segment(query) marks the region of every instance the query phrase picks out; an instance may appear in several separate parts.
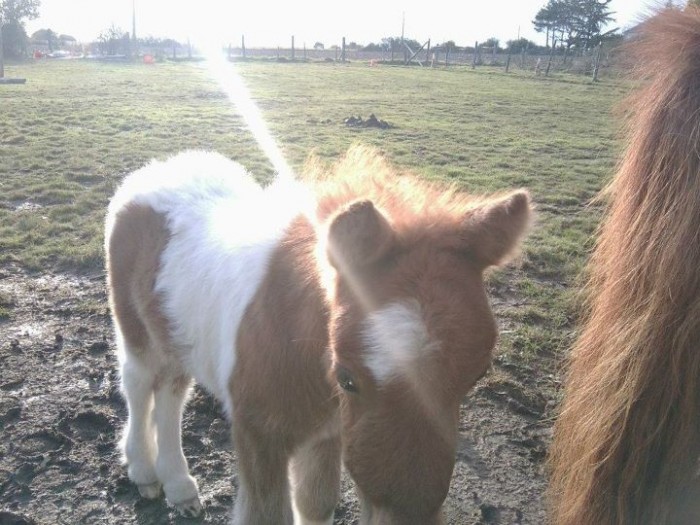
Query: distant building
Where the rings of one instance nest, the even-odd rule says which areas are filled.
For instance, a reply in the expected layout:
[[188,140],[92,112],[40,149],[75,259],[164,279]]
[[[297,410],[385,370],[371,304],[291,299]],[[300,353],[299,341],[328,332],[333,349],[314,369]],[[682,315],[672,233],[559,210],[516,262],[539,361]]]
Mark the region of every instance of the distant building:
[[43,53],[48,53],[61,50],[68,51],[73,51],[80,47],[77,41],[73,36],[65,34],[58,34],[50,29],[40,29],[32,34],[29,40],[29,47],[32,55],[34,51],[39,51]]

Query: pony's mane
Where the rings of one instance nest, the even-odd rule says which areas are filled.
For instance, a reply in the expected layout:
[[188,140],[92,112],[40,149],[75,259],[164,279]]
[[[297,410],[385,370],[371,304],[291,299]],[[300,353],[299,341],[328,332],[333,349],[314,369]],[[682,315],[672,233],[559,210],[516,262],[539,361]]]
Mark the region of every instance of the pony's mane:
[[571,356],[563,405],[555,429],[551,458],[551,493],[554,524],[565,525],[657,524],[680,523],[678,513],[687,503],[683,495],[696,473],[700,447],[700,10],[690,7],[685,10],[669,9],[646,21],[628,47],[640,65],[637,73],[645,85],[625,103],[629,116],[627,149],[615,178],[605,192],[612,201],[589,266],[588,309],[582,331]]
[[459,192],[454,184],[439,184],[420,179],[406,171],[400,171],[391,165],[377,149],[367,146],[355,145],[336,163],[329,166],[313,156],[307,163],[305,173],[306,179],[315,185],[318,202],[317,212],[319,221],[324,222],[337,211],[350,203],[359,199],[371,200],[376,206],[387,214],[393,226],[399,230],[413,228],[420,224],[427,228],[433,227],[437,228],[456,221],[462,221],[468,212],[493,199]]

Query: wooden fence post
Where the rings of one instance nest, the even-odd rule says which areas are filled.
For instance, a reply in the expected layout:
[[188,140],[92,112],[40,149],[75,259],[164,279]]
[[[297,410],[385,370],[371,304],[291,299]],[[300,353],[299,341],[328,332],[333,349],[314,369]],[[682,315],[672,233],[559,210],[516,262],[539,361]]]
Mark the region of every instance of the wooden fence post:
[[425,47],[429,42],[430,41],[427,41],[422,45],[415,51],[412,50],[408,45],[409,44],[405,44],[405,47],[410,51],[410,55],[408,59],[405,63],[404,65],[408,65],[415,58],[417,63],[422,67],[424,67],[423,66],[422,62],[418,59],[416,58],[418,55]]
[[478,41],[476,41],[475,44],[474,49],[474,53],[472,63],[472,69],[475,69],[476,67],[477,61],[478,45]]
[[492,61],[491,66],[495,65],[496,61],[496,57],[497,49],[498,46],[496,41],[494,41],[494,43],[492,51]]
[[4,52],[2,42],[2,33],[1,29],[2,25],[2,20],[0,17],[0,79],[5,78],[4,65]]
[[450,50],[448,46],[445,50],[445,66],[448,67],[449,67],[449,56]]
[[593,81],[596,82],[598,81],[599,68],[602,49],[602,42],[600,42],[598,46],[598,48],[595,60],[594,67],[593,77]]
[[346,60],[346,41],[345,37],[342,37],[342,42],[341,61],[344,63]]
[[174,61],[177,57],[176,50],[177,43],[175,41],[173,44],[173,50],[172,48],[173,54],[173,59]]
[[305,62],[307,58],[306,45],[304,41],[303,46],[303,59]]
[[246,56],[246,50],[245,41],[245,37],[243,34],[241,39],[242,49],[242,56],[245,60]]
[[508,73],[511,60],[511,52],[509,47],[507,58],[506,61],[505,72]]
[[529,47],[529,41],[523,48],[521,54],[521,68],[525,69],[525,65],[528,47]]
[[426,58],[426,62],[430,61],[430,53],[431,45],[431,41],[429,38],[427,45]]
[[552,46],[550,52],[545,72],[545,76],[548,76],[550,70],[553,57],[555,51],[556,41],[554,41]]
[[291,60],[294,61],[295,59],[295,38],[292,34],[291,41]]

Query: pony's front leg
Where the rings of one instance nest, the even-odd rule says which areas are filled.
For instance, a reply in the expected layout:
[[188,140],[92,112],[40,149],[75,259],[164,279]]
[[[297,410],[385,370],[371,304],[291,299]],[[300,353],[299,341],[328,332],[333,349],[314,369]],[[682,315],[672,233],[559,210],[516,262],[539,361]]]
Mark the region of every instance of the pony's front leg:
[[154,415],[157,431],[158,454],[155,465],[157,475],[162,483],[166,498],[181,514],[188,516],[198,516],[202,510],[196,481],[189,473],[187,461],[182,450],[181,439],[181,425],[183,408],[190,388],[191,380],[189,376],[177,374],[170,374],[157,381],[155,392],[155,404]]
[[324,435],[314,437],[297,449],[290,463],[290,477],[292,489],[294,517],[295,525],[331,525],[333,521],[334,510],[339,498],[341,464],[340,466],[341,449],[340,438],[336,435],[330,436]]
[[284,445],[273,438],[260,434],[254,435],[241,428],[241,425],[234,425],[234,439],[238,457],[238,492],[233,515],[233,525],[292,525],[293,517],[289,494],[289,486],[287,472],[288,454]]

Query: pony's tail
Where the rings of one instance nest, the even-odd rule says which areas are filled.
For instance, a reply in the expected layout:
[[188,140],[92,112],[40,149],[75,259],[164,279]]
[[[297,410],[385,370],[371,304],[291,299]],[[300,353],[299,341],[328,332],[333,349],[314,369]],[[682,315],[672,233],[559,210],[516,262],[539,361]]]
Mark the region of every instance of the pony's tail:
[[700,9],[665,10],[644,23],[627,48],[638,58],[644,86],[624,107],[630,116],[626,154],[608,191],[612,204],[601,227],[598,242],[589,267],[588,309],[580,336],[571,355],[561,412],[555,427],[550,462],[552,476],[550,494],[552,521],[558,525],[583,525],[700,523],[699,519],[682,518],[680,513],[700,504],[688,495],[696,475],[700,450]]

